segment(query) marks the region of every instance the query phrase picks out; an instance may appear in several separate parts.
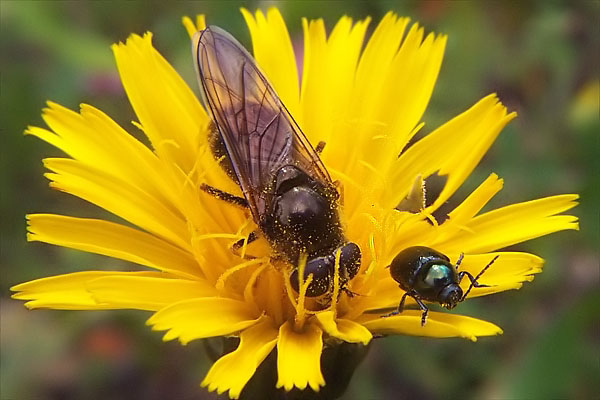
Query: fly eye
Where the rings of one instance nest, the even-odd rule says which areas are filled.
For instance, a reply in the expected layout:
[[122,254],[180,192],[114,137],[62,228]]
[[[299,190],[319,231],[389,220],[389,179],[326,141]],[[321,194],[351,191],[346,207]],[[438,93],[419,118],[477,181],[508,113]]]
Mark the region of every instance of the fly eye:
[[341,247],[340,256],[340,272],[345,279],[351,279],[357,274],[361,264],[361,252],[359,247],[354,243],[350,242]]
[[[330,257],[316,257],[307,262],[304,269],[304,283],[312,273],[312,280],[307,289],[306,296],[311,297],[315,297],[323,295],[328,291],[330,284],[330,272],[333,267]],[[299,290],[298,269],[295,269],[290,276],[290,282],[293,289],[298,292]]]

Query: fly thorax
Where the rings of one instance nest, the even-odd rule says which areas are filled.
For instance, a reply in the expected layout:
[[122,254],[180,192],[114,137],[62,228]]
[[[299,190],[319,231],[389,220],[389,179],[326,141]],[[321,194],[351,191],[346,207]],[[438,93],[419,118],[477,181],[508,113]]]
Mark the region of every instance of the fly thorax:
[[302,186],[292,188],[278,197],[274,202],[273,211],[275,234],[284,236],[289,240],[303,244],[307,253],[313,253],[315,245],[321,248],[333,247],[338,241],[341,235],[341,231],[337,213],[330,201],[326,197],[309,187]]

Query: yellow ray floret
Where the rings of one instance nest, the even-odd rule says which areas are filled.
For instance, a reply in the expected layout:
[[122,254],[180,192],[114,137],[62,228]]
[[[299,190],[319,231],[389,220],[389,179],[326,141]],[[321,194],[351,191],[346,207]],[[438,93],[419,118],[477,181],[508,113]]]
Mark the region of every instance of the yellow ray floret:
[[282,387],[286,390],[291,390],[294,386],[304,390],[308,386],[315,391],[319,391],[320,386],[326,385],[321,371],[320,364],[321,351],[323,346],[321,329],[317,326],[313,324],[305,324],[302,331],[295,331],[292,323],[288,321],[280,327],[277,345],[278,356],[277,361],[278,376],[277,387]]
[[196,161],[198,146],[206,138],[200,134],[205,131],[209,122],[209,118],[190,88],[170,65],[151,45],[152,34],[147,33],[142,37],[133,34],[125,44],[120,43],[113,46],[113,50],[123,85],[144,131],[150,140],[155,151],[162,157],[175,163],[185,172],[190,171]]
[[238,399],[243,388],[250,379],[260,364],[268,355],[275,346],[277,342],[278,330],[274,328],[273,323],[270,319],[264,318],[255,325],[244,330],[240,335],[240,344],[236,350],[222,357],[215,362],[207,374],[201,385],[207,386],[210,391],[216,390],[219,394],[229,390],[229,397],[233,399]]
[[85,271],[43,278],[14,286],[10,289],[17,292],[12,298],[29,301],[25,304],[29,308],[79,309],[91,310],[98,309],[119,309],[126,308],[155,311],[176,302],[197,296],[211,296],[215,294],[216,290],[205,282],[200,280],[195,281],[178,279],[172,275],[158,272]]
[[202,297],[192,298],[174,303],[162,309],[153,315],[147,322],[155,330],[168,330],[164,337],[165,341],[178,338],[182,344],[186,344],[190,341],[196,339],[235,334],[257,323],[260,317],[259,313],[251,306],[242,301],[229,298],[209,297]]
[[445,313],[429,312],[429,316],[425,326],[420,326],[421,316],[421,311],[417,310],[406,310],[401,314],[387,318],[381,318],[378,316],[366,316],[360,319],[363,324],[373,332],[381,334],[400,334],[416,336],[426,336],[443,338],[446,337],[462,337],[476,342],[478,336],[488,336],[501,334],[502,330],[494,324],[484,321],[464,316],[456,315]]
[[48,214],[32,214],[27,216],[28,224],[28,231],[27,240],[32,241],[38,241],[103,255],[132,262],[166,272],[188,278],[201,277],[202,273],[196,261],[191,254],[174,245],[153,235],[119,224],[98,219],[82,218]]

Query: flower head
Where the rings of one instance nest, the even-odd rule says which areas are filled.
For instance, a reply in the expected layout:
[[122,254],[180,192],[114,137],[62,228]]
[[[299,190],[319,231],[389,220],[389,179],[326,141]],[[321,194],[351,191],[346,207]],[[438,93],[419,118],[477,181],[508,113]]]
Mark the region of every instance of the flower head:
[[[368,344],[374,335],[398,334],[437,337],[459,336],[470,339],[502,333],[494,324],[462,315],[430,311],[425,325],[421,323],[421,310],[406,310],[386,318],[381,317],[398,306],[404,293],[387,268],[401,251],[413,246],[427,246],[447,256],[454,265],[462,254],[460,270],[475,276],[497,255],[494,264],[477,280],[483,287],[472,287],[469,298],[518,288],[541,270],[543,260],[533,254],[496,250],[560,230],[578,228],[576,217],[559,214],[574,206],[577,195],[561,195],[515,204],[481,214],[481,209],[502,187],[503,182],[493,173],[441,222],[432,216],[464,182],[505,125],[514,118],[492,93],[412,145],[407,145],[423,125],[420,120],[430,98],[441,64],[447,36],[428,34],[417,24],[389,12],[378,24],[371,38],[364,39],[370,18],[356,22],[343,16],[327,36],[322,20],[303,21],[304,51],[301,77],[287,29],[276,8],[265,13],[242,10],[252,37],[254,58],[311,144],[327,143],[320,156],[332,179],[338,182],[341,215],[345,235],[362,249],[361,270],[345,285],[341,284],[338,255],[330,294],[316,299],[305,295],[309,281],[300,280],[298,292],[291,287],[290,274],[297,267],[302,275],[303,263],[295,267],[273,256],[272,246],[262,237],[250,244],[248,237],[258,226],[250,213],[201,190],[203,183],[240,197],[243,193],[211,153],[212,119],[188,86],[151,45],[151,34],[135,35],[113,47],[121,79],[139,121],[134,123],[150,139],[149,149],[96,108],[83,104],[78,114],[50,101],[42,116],[50,129],[30,127],[25,131],[63,150],[69,157],[44,159],[51,187],[82,198],[122,218],[127,224],[95,219],[46,214],[28,215],[28,239],[110,256],[148,267],[137,271],[86,271],[45,278],[17,285],[13,297],[25,300],[28,308],[83,309],[140,309],[154,312],[147,324],[184,344],[192,340],[220,336],[238,336],[239,347],[216,361],[201,384],[236,399],[263,360],[277,348],[277,387],[319,390],[325,383],[319,362],[324,348],[343,342]],[[439,195],[426,206],[423,180],[436,173],[447,179]],[[196,22],[183,18],[190,35],[205,28],[203,16]],[[239,241],[244,244],[235,252],[230,246]],[[406,306],[420,300],[406,297]],[[466,291],[469,282],[466,278],[460,285]]]

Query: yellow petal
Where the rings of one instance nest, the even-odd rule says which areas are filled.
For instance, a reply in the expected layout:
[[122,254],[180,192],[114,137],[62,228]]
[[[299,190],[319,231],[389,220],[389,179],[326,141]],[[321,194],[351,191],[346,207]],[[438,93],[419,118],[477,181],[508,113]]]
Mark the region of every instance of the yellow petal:
[[385,318],[371,315],[363,317],[362,324],[375,334],[398,334],[416,336],[422,336],[443,338],[448,337],[462,337],[476,342],[478,336],[489,336],[501,334],[502,330],[492,323],[460,315],[445,313],[434,312],[430,311],[425,326],[421,326],[421,310],[405,310],[401,314],[394,316]]
[[44,166],[56,173],[47,173],[46,176],[52,181],[51,186],[62,191],[72,194],[100,207],[148,231],[166,239],[186,250],[190,249],[190,241],[188,227],[182,216],[175,214],[161,203],[146,193],[115,176],[108,175],[99,167],[94,167],[69,159],[44,159]]
[[[390,85],[389,79],[393,83],[403,79],[392,67],[394,58],[398,56],[398,51],[406,28],[409,22],[409,18],[398,18],[393,12],[388,12],[381,20],[367,43],[359,61],[355,80],[356,86],[351,96],[352,103],[349,107],[350,111],[349,117],[353,124],[350,128],[354,131],[354,153],[345,158],[345,172],[350,173],[360,182],[368,182],[372,184],[373,180],[366,180],[364,176],[370,172],[365,167],[348,171],[349,166],[359,160],[367,161],[373,164],[377,157],[373,157],[377,150],[376,146],[391,147],[382,137],[391,137],[391,122],[402,109],[396,108],[392,114],[379,113],[381,109],[396,105],[398,97],[403,97],[402,93],[395,93],[392,99],[385,96],[386,91],[385,84]],[[392,105],[383,104],[391,101]],[[417,28],[416,23],[412,28]]]
[[48,126],[56,133],[54,134],[41,128],[30,127],[25,133],[36,136],[56,146],[80,162],[93,166],[101,165],[103,170],[107,174],[117,176],[151,195],[168,207],[174,209],[178,208],[180,199],[177,195],[172,182],[166,180],[163,171],[164,167],[156,156],[147,147],[132,136],[101,111],[91,106],[82,104],[80,114],[52,102],[48,102],[48,107],[43,110],[43,117]]
[[[389,168],[410,138],[416,132],[414,128],[418,124],[429,101],[440,69],[446,42],[446,36],[430,34],[424,39],[424,30],[414,23],[398,49],[398,43],[408,23],[408,19],[391,17],[387,14],[380,24],[383,29],[378,29],[369,43],[376,41],[372,48],[376,55],[369,57],[369,45],[363,55],[359,69],[365,65],[372,65],[368,69],[370,76],[362,78],[357,75],[357,81],[364,91],[364,97],[360,93],[353,96],[362,104],[355,111],[364,121],[371,121],[371,125],[359,124],[362,129],[359,148],[360,152],[355,156],[376,170]],[[359,180],[363,180],[370,171],[361,167],[357,172],[362,172]]]
[[253,46],[253,54],[259,66],[291,114],[296,116],[299,106],[299,79],[294,50],[284,21],[278,9],[271,7],[265,16],[261,10],[257,10],[254,17],[250,12],[243,8],[241,10],[250,32]]
[[280,327],[277,346],[278,356],[277,360],[278,374],[277,388],[283,387],[286,391],[290,391],[294,386],[302,390],[309,386],[315,391],[319,391],[320,386],[324,386],[325,382],[320,367],[320,359],[323,345],[322,340],[322,331],[318,326],[309,323],[304,325],[303,331],[298,332],[294,331],[293,322],[288,321]]
[[440,175],[447,175],[448,179],[440,195],[427,210],[430,214],[449,198],[464,181],[478,163],[504,126],[515,117],[515,113],[507,114],[506,109],[498,100],[495,95],[489,95],[480,101],[468,110],[440,127],[413,145],[396,160],[390,167],[387,180],[389,184],[385,195],[382,200],[384,205],[388,207],[394,207],[401,199],[405,197],[415,177],[419,174],[425,178],[436,172]]
[[202,275],[197,263],[191,254],[165,241],[147,233],[122,225],[102,220],[72,217],[48,214],[32,214],[27,216],[28,224],[28,241],[38,241],[108,256],[136,263],[164,271],[187,277],[197,277]]
[[116,181],[125,181],[129,185],[151,197],[153,202],[181,217],[196,226],[209,232],[217,227],[228,226],[216,211],[219,207],[213,206],[199,195],[199,182],[192,180],[197,176],[201,180],[223,188],[224,190],[239,189],[231,180],[227,179],[206,148],[199,152],[194,176],[187,175],[173,164],[160,159],[148,148],[130,135],[102,112],[90,106],[83,104],[79,114],[52,102],[48,102],[48,108],[44,109],[43,118],[54,133],[38,127],[29,127],[25,133],[35,136],[59,148],[88,168],[95,169],[99,167],[106,176],[115,177]]
[[447,36],[430,33],[424,39],[415,24],[411,28],[394,59],[387,77],[382,96],[382,106],[378,111],[382,121],[385,115],[392,115],[391,132],[395,146],[393,155],[398,154],[398,150],[406,144],[410,138],[410,134],[420,120],[428,104],[440,70],[447,40]]
[[[364,118],[377,114],[376,107],[382,103],[381,92],[384,88],[384,83],[392,69],[392,63],[398,52],[409,18],[398,18],[393,12],[388,12],[380,21],[367,43],[359,61],[356,73],[356,87],[353,100],[353,111]],[[419,28],[415,23],[413,29]]]
[[193,38],[194,34],[198,31],[204,30],[206,28],[205,15],[203,14],[198,14],[196,17],[196,22],[192,21],[192,19],[187,16],[182,17],[182,22],[190,38]]
[[151,34],[147,33],[142,37],[134,34],[129,37],[126,44],[120,43],[112,47],[122,81],[130,101],[142,125],[156,152],[164,159],[173,161],[186,173],[191,171],[197,160],[199,144],[205,141],[209,118],[193,93],[183,80],[161,55],[152,47]]
[[[484,289],[493,289],[495,285],[510,283],[519,283],[532,280],[534,274],[541,272],[544,262],[542,258],[532,254],[520,252],[496,252],[498,253],[472,254],[465,255],[464,259],[459,268],[459,271],[467,271],[476,276],[482,269],[485,266],[497,255],[498,259],[490,266],[478,280],[479,282],[493,287]],[[470,296],[476,296],[478,292],[485,288],[474,288]],[[464,289],[470,282],[466,277],[461,285]]]
[[[503,186],[503,180],[498,178],[496,174],[492,173],[482,184],[465,199],[462,203],[449,213],[447,222],[454,224],[458,227],[460,227],[467,223],[472,218],[491,200],[491,198],[501,190]],[[443,229],[446,223],[446,221],[442,226]]]
[[346,342],[368,344],[372,337],[371,333],[363,326],[348,319],[341,319],[343,318],[334,319],[334,315],[332,311],[318,313],[315,315],[320,325],[326,333],[333,337],[340,339]]
[[257,312],[253,307],[244,302],[229,298],[207,297],[186,300],[173,304],[157,312],[147,321],[147,325],[152,325],[153,330],[166,330],[163,340],[167,341],[178,338],[182,344],[186,344],[191,340],[216,336],[222,336],[235,334],[257,323],[259,319]]
[[212,296],[216,296],[216,288],[203,280],[196,280],[176,279],[164,277],[128,275],[121,276],[106,276],[85,283],[85,288],[98,303],[111,305],[115,308],[125,308],[155,311],[174,303],[192,298]]
[[311,143],[317,143],[321,140],[327,140],[331,130],[331,120],[327,111],[329,109],[328,102],[326,98],[328,91],[324,92],[318,89],[325,87],[325,83],[327,78],[323,72],[326,71],[326,35],[323,19],[308,22],[304,17],[302,23],[304,35],[304,51],[302,73],[301,100],[301,105],[302,109],[297,120],[305,134]]
[[578,229],[577,217],[566,215],[555,215],[576,206],[577,195],[559,195],[511,205],[488,212],[476,217],[466,224],[466,230],[459,232],[453,237],[437,244],[450,252],[456,252],[475,253],[491,251],[562,230],[571,229]]
[[[348,17],[342,17],[333,28],[327,40],[325,58],[321,61],[324,67],[319,70],[319,64],[309,67],[310,73],[323,75],[317,79],[321,79],[326,86],[314,89],[320,90],[321,96],[326,95],[321,101],[322,110],[315,110],[313,104],[312,113],[317,112],[322,114],[320,123],[325,123],[320,129],[325,135],[317,138],[328,143],[323,153],[324,162],[339,170],[345,171],[349,155],[349,147],[348,135],[352,130],[352,123],[348,123],[348,116],[352,119],[358,117],[350,111],[351,103],[356,97],[354,85],[348,83],[356,81],[356,71],[367,28],[370,22],[370,18],[353,23],[352,19]],[[311,56],[310,60],[317,61],[318,53]],[[303,116],[304,120],[313,118],[313,114]],[[302,99],[308,107],[310,99]]]
[[301,112],[297,119],[308,139],[315,145],[321,140],[327,143],[322,155],[325,163],[342,170],[348,156],[348,125],[345,118],[349,113],[353,119],[357,116],[350,114],[349,106],[353,96],[353,85],[348,83],[354,81],[356,68],[365,33],[370,20],[359,21],[353,25],[351,18],[343,17],[337,23],[327,40],[323,19],[308,22],[303,19],[304,41],[304,59],[302,75],[301,102]]
[[21,300],[30,300],[24,304],[30,309],[41,308],[47,308],[73,310],[114,309],[122,306],[99,302],[92,296],[91,292],[86,289],[86,284],[97,279],[107,277],[121,277],[125,276],[140,277],[162,277],[166,274],[155,272],[131,272],[109,271],[85,271],[43,278],[23,283],[12,287],[11,290],[18,292],[12,295],[13,298]]
[[269,354],[277,342],[278,330],[273,327],[273,322],[268,318],[263,317],[257,324],[248,328],[241,332],[240,337],[240,344],[236,350],[222,357],[213,364],[206,376],[201,385],[204,387],[208,386],[208,390],[212,391],[216,390],[219,394],[229,390],[229,397],[233,399],[237,399],[246,384],[254,374],[257,368]]

